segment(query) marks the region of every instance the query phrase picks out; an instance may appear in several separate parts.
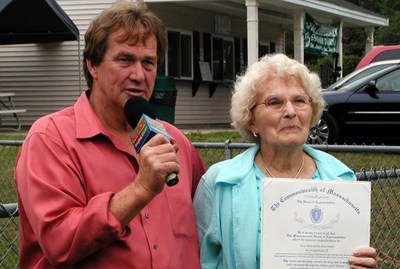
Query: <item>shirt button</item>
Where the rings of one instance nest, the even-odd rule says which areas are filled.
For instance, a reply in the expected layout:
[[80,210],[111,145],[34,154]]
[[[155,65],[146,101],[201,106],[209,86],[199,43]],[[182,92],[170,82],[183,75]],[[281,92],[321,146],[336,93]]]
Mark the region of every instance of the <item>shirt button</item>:
[[154,248],[156,250],[158,247],[155,243],[153,246],[153,250]]
[[149,217],[149,214],[145,214],[145,218],[148,219],[149,219],[150,215]]

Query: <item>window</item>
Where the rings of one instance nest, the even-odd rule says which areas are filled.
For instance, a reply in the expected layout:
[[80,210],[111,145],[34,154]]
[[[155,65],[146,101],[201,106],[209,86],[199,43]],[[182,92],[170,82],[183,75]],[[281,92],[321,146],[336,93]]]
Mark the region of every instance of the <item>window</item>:
[[269,43],[259,43],[259,56],[260,58],[265,55],[268,54],[270,54],[270,47]]
[[219,80],[223,81],[225,80],[232,81],[234,78],[234,42],[233,38],[228,38],[212,37],[212,71],[214,80]]
[[191,31],[167,30],[168,46],[168,51],[166,56],[165,67],[160,67],[158,71],[158,75],[165,75],[177,78],[188,79],[193,79],[193,36]]
[[[235,78],[235,75],[243,71],[247,66],[247,39],[238,37],[218,36],[203,32],[189,31],[169,29],[167,32],[168,42],[168,51],[166,57],[165,64],[159,66],[158,75],[164,75],[176,78],[198,81],[202,80],[199,63],[204,62],[208,63],[211,69],[212,79],[217,82],[222,81],[232,82]],[[259,45],[259,56],[275,52],[275,43],[271,42],[261,42]]]
[[400,49],[392,49],[394,50],[389,50],[383,51],[375,56],[371,61],[371,63],[380,61],[396,59],[400,59]]
[[394,91],[399,92],[400,90],[400,70],[396,70],[384,76],[377,79],[375,87],[381,92],[389,92]]
[[276,44],[274,42],[270,42],[270,53],[272,54],[276,52]]
[[[260,42],[259,45],[259,52],[258,57],[260,58],[266,54],[272,54],[276,52],[276,46],[274,42]],[[248,54],[247,39],[245,38],[242,39],[243,53],[243,65],[242,69],[245,68],[247,68],[248,62]]]

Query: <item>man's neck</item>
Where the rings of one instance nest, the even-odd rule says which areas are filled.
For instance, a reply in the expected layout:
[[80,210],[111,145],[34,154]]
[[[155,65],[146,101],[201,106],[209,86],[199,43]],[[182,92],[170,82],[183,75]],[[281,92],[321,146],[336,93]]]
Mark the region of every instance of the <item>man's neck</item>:
[[96,99],[96,96],[92,93],[89,99],[89,103],[100,121],[106,130],[114,134],[123,134],[130,133],[131,129],[125,118],[123,108],[112,107],[112,104],[108,103],[104,104],[100,99]]

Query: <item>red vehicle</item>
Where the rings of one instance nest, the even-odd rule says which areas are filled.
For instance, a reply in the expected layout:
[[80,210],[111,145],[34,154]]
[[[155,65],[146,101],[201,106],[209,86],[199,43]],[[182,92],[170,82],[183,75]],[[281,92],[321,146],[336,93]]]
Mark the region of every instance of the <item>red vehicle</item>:
[[383,46],[376,46],[363,57],[356,67],[355,70],[359,69],[370,64],[370,63],[387,60],[400,59],[400,45],[385,45]]

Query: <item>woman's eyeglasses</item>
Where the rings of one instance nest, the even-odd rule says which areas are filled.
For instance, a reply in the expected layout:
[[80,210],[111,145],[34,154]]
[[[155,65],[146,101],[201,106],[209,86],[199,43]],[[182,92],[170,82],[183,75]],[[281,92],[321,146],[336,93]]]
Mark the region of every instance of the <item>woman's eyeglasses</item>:
[[272,95],[267,98],[264,102],[257,104],[256,105],[256,106],[264,104],[267,109],[273,112],[279,112],[283,110],[286,106],[287,102],[290,101],[293,107],[297,110],[303,110],[307,109],[312,102],[312,98],[305,94],[298,94],[290,97],[286,97],[282,95]]

